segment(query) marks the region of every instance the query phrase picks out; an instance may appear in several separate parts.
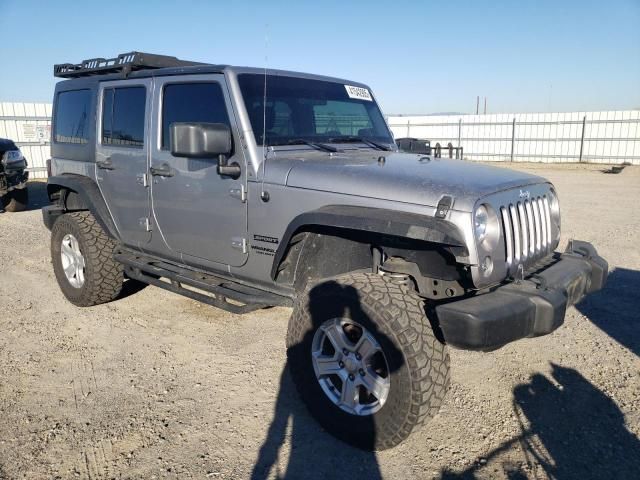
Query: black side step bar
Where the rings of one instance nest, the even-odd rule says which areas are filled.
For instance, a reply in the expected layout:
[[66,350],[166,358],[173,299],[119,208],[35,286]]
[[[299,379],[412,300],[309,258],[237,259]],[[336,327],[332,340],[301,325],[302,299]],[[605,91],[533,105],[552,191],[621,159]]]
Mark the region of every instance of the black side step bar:
[[[246,313],[270,306],[291,306],[291,300],[287,297],[268,292],[244,285],[213,275],[204,273],[158,260],[148,256],[120,249],[113,258],[125,266],[125,273],[130,278],[174,292],[200,302],[220,308],[233,313],[240,314]],[[203,292],[187,289],[183,285],[195,288]]]

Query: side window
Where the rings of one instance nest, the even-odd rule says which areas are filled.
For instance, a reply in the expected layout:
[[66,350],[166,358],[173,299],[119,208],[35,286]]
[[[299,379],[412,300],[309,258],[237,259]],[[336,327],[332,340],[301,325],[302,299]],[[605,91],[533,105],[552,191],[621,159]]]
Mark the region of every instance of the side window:
[[61,92],[57,95],[54,123],[54,138],[57,143],[87,144],[90,126],[90,111],[91,91],[87,89],[79,90]]
[[108,88],[104,90],[102,121],[102,144],[107,145],[140,148],[144,146],[144,136],[146,93],[146,88],[142,86],[137,87]]
[[222,90],[220,84],[213,83],[193,83],[169,84],[164,87],[162,109],[162,149],[169,149],[170,126],[172,123],[187,122],[218,123],[230,124]]

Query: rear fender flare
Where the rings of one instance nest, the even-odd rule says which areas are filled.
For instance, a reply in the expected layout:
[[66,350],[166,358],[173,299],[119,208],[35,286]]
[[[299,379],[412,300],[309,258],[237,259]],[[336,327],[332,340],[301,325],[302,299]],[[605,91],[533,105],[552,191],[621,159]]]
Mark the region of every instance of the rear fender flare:
[[[62,190],[66,191],[64,198],[60,198],[62,213],[69,211],[84,210],[90,211],[102,228],[114,239],[119,240],[120,236],[114,221],[101,193],[98,186],[94,180],[88,177],[72,174],[67,174],[48,178],[47,191],[50,201],[54,194]],[[74,192],[73,201],[67,202],[70,192]]]

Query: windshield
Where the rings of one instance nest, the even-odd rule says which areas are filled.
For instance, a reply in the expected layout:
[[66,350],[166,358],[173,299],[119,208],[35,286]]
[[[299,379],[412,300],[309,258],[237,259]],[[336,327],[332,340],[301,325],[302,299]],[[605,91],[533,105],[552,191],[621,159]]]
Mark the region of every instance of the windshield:
[[284,76],[266,75],[266,109],[263,109],[265,88],[265,74],[242,74],[237,77],[257,144],[263,144],[263,131],[266,135],[265,144],[269,146],[283,145],[308,142],[345,143],[360,139],[389,144],[394,143],[378,106],[367,89],[333,82]]

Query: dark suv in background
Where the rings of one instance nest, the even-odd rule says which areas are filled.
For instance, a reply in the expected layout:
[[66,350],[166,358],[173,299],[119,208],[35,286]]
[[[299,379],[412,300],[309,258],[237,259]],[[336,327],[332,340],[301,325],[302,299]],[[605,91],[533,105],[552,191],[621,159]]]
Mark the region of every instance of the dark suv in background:
[[25,209],[28,203],[28,192],[27,188],[28,172],[26,171],[27,161],[22,153],[12,140],[0,138],[0,211],[3,206],[5,210],[12,212],[20,211]]

